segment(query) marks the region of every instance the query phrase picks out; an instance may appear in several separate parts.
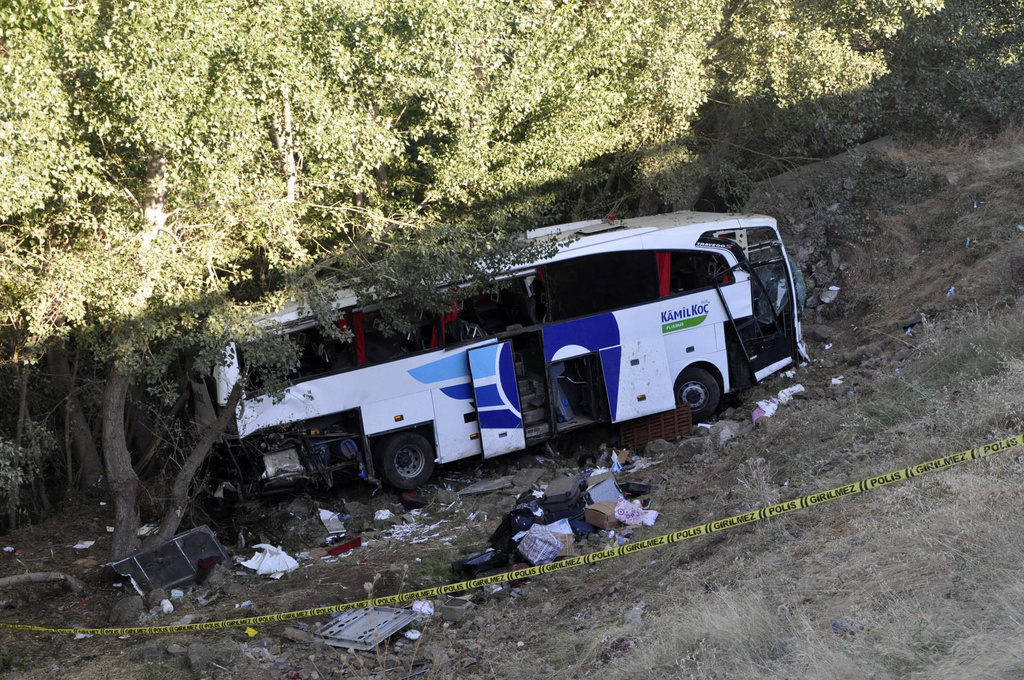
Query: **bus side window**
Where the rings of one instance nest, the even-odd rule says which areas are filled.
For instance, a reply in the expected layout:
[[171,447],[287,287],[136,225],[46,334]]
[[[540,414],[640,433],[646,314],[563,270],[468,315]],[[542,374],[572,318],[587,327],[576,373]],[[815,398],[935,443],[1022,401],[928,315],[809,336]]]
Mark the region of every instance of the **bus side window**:
[[[717,275],[728,268],[725,262],[718,254],[699,251],[673,251],[671,255],[670,278],[670,289],[672,293],[686,292],[699,290],[713,286]],[[728,279],[721,283],[730,283]]]
[[653,301],[659,299],[659,286],[655,251],[623,251],[596,254],[558,262],[549,263],[546,267],[549,311],[553,320],[560,320],[604,312]]

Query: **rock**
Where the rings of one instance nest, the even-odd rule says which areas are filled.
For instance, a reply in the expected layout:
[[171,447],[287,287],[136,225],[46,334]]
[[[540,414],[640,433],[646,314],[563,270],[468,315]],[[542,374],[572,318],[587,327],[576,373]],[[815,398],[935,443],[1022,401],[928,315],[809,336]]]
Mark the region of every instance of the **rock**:
[[138,659],[144,663],[149,664],[156,664],[161,663],[163,657],[164,651],[160,645],[155,644],[151,644],[141,647],[136,654]]
[[199,669],[205,666],[209,659],[210,651],[208,647],[201,643],[194,643],[188,646],[187,652],[188,664],[191,669]]
[[231,570],[222,563],[217,563],[206,572],[206,577],[200,582],[204,585],[214,587],[220,587],[230,578]]
[[662,439],[656,439],[646,443],[644,455],[648,457],[658,457],[664,455],[670,454],[675,452],[676,446]]
[[721,446],[731,439],[745,436],[751,432],[754,428],[753,422],[740,421],[720,420],[713,425],[711,429],[710,436],[711,441]]
[[846,177],[843,181],[842,185],[844,190],[852,191],[856,188],[857,184],[857,180],[851,177]]
[[529,468],[520,471],[513,476],[512,481],[513,487],[519,489],[530,489],[534,487],[546,473],[545,469],[537,468]]
[[709,439],[706,434],[710,431],[706,428],[698,428],[705,436],[690,437],[683,439],[676,448],[677,457],[685,462],[691,460],[696,456],[706,453],[709,447]]
[[827,289],[822,291],[819,296],[820,301],[824,304],[829,304],[835,301],[838,297],[840,290]]
[[838,270],[840,265],[840,256],[838,250],[833,249],[830,254],[830,258],[831,266],[832,270]]
[[462,662],[462,668],[468,668],[478,663],[477,659],[473,657],[465,657]]
[[144,602],[142,596],[128,596],[118,602],[114,607],[109,618],[110,624],[114,626],[127,626],[136,623],[144,608]]
[[145,596],[145,607],[150,608],[159,607],[162,600],[169,598],[165,590],[161,589],[154,589]]
[[803,338],[807,341],[817,343],[824,343],[829,341],[835,336],[835,331],[829,326],[817,324],[815,325],[810,324],[802,326],[802,332]]
[[439,613],[443,620],[459,622],[465,620],[476,606],[472,601],[459,598],[453,598],[443,603],[440,607]]
[[372,514],[370,507],[366,504],[355,501],[347,501],[344,505],[345,512],[354,517],[364,517]]
[[187,649],[181,645],[173,643],[166,647],[166,652],[173,657],[179,658],[187,654]]
[[288,640],[299,643],[304,643],[309,641],[311,637],[310,633],[298,628],[288,627],[283,631],[283,637],[287,638]]

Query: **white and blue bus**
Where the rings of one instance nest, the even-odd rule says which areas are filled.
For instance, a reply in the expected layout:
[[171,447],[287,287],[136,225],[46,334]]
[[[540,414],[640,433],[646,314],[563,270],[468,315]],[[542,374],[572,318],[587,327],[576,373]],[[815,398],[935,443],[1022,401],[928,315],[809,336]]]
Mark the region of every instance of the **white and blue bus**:
[[[344,474],[383,480],[400,489],[412,489],[426,482],[436,466],[472,456],[493,457],[523,449],[590,424],[622,422],[664,412],[688,402],[695,422],[711,418],[722,395],[750,386],[799,360],[803,353],[795,279],[774,219],[765,216],[681,212],[633,219],[578,222],[531,231],[526,238],[563,241],[555,256],[502,274],[500,291],[467,299],[439,318],[426,318],[407,336],[389,337],[381,331],[380,312],[341,292],[336,309],[339,333],[326,333],[297,305],[265,319],[298,344],[300,363],[282,394],[268,395],[248,384],[231,430],[216,455],[220,492],[245,497],[308,485],[329,485]],[[203,420],[224,406],[232,386],[244,375],[244,358],[234,351],[195,401],[211,400]]]

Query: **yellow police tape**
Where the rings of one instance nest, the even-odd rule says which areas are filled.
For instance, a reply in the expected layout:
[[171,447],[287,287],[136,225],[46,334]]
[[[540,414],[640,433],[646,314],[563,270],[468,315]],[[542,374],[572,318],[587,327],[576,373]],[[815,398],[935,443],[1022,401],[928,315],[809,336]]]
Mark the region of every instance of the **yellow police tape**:
[[246,626],[250,635],[255,634],[251,626],[318,616],[374,606],[389,605],[441,595],[447,595],[499,583],[507,582],[590,564],[682,541],[792,512],[965,463],[976,459],[1010,450],[1024,444],[1024,433],[1006,439],[885,474],[766,507],[761,509],[630,544],[552,563],[427,589],[343,604],[275,614],[203,623],[148,627],[114,628],[51,628],[39,626],[0,623],[0,628],[56,633],[103,635],[151,634],[222,629]]

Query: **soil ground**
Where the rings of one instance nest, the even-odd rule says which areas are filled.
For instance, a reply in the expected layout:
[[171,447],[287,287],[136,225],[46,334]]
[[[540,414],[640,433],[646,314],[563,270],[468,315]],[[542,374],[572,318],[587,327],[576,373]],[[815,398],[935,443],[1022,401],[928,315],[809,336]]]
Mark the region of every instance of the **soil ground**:
[[[238,629],[154,635],[91,636],[0,630],[0,662],[8,678],[402,678],[414,673],[433,678],[693,677],[698,678],[1019,677],[1024,674],[1024,578],[1024,521],[1015,510],[1024,498],[1024,464],[1015,452],[775,519],[616,560],[537,577],[511,588],[469,593],[476,608],[459,623],[434,616],[415,622],[416,642],[397,634],[372,652],[346,652],[309,637],[328,617],[261,625],[253,637]],[[627,542],[648,538],[896,469],[1024,432],[1024,314],[1019,304],[1024,284],[1024,132],[1016,128],[995,139],[922,144],[893,141],[757,187],[748,210],[778,216],[788,248],[808,279],[810,301],[804,319],[810,360],[791,378],[780,375],[727,402],[714,428],[678,442],[660,443],[632,454],[649,465],[619,480],[649,483],[656,525],[636,528]],[[560,475],[580,473],[579,455],[599,456],[616,444],[610,427],[494,461],[468,461],[442,469],[423,492],[430,504],[405,520],[397,492],[359,484],[339,486],[321,497],[296,497],[191,519],[212,522],[222,543],[241,561],[252,556],[255,543],[281,545],[301,566],[277,581],[234,566],[212,583],[187,588],[170,615],[147,609],[131,625],[167,625],[189,616],[196,622],[300,610],[453,582],[451,563],[481,550],[520,489],[468,497],[455,492],[472,482],[538,469],[540,487]],[[49,583],[6,590],[0,603],[0,622],[77,628],[106,626],[114,608],[132,596],[131,586],[100,563],[108,553],[112,508],[102,496],[84,495],[68,500],[57,516],[4,537],[0,574],[63,570],[86,582],[86,596],[77,599]],[[320,557],[325,537],[317,508],[349,513],[348,536],[361,535],[365,544],[340,557]],[[750,429],[755,403],[799,382],[807,390]],[[602,534],[578,543],[581,554],[617,544],[618,538]],[[830,285],[841,289],[835,302],[821,301]],[[390,521],[372,519],[383,508],[398,516]],[[81,540],[97,541],[87,550],[72,547]]]

